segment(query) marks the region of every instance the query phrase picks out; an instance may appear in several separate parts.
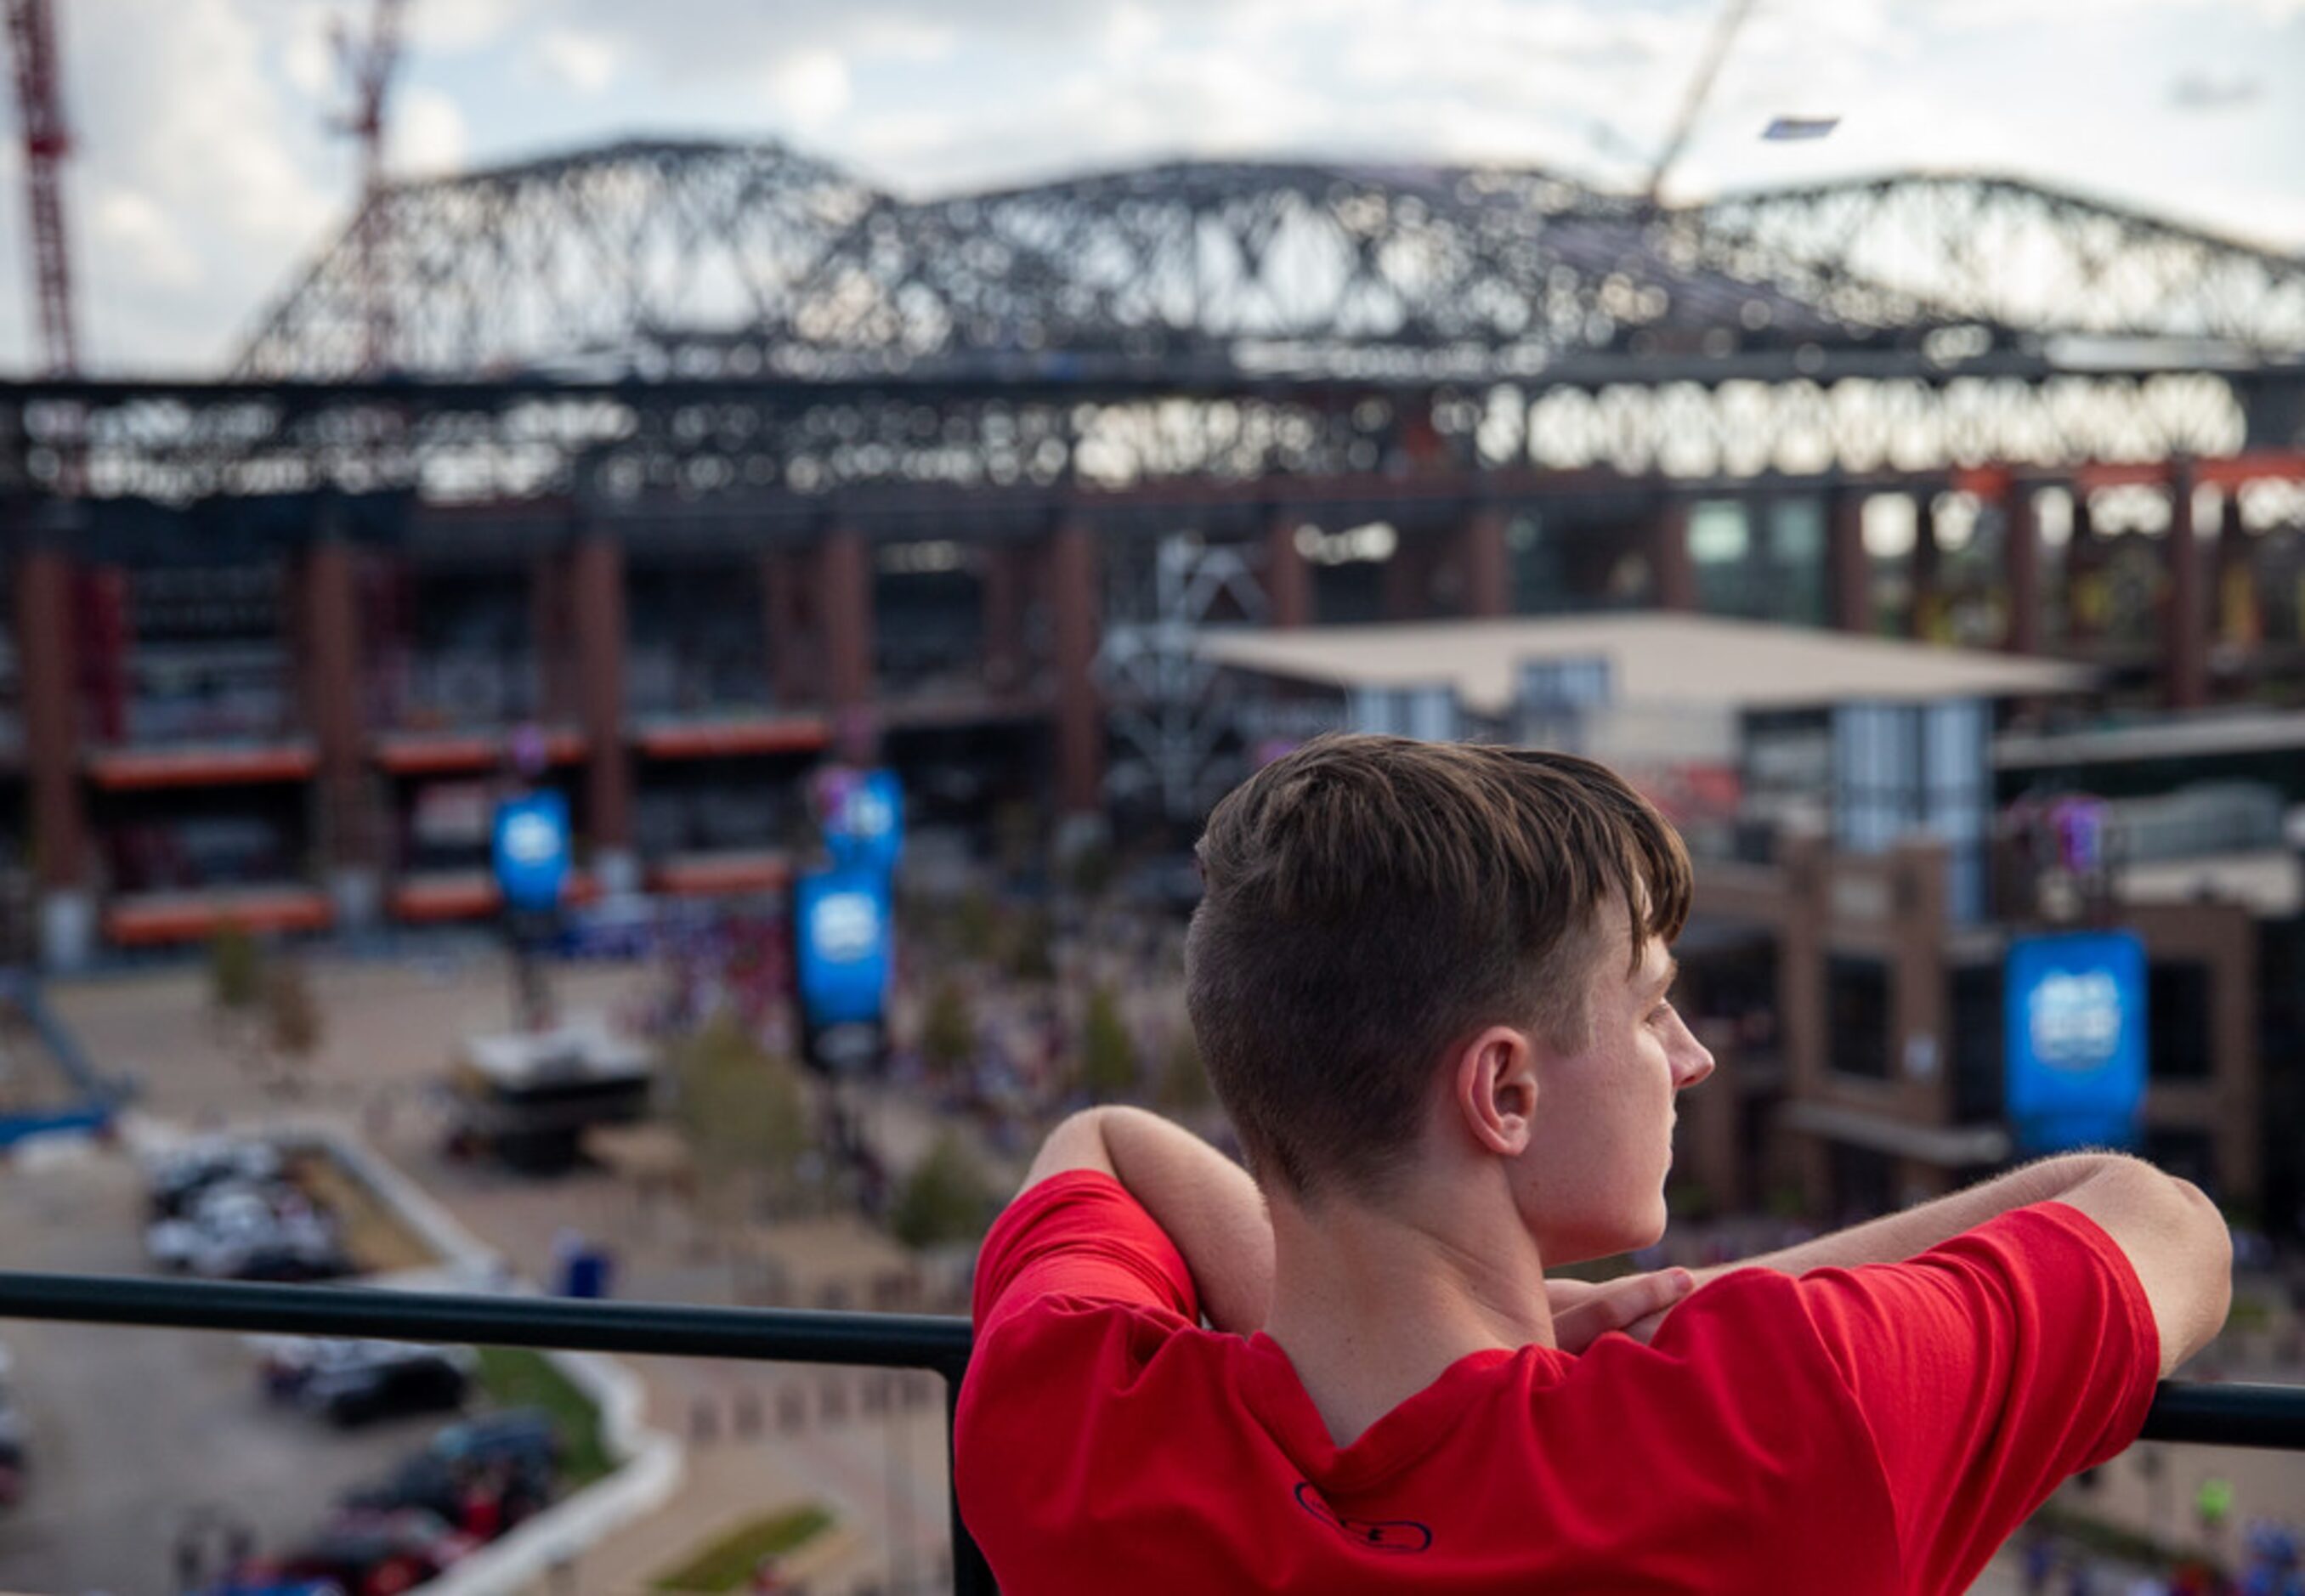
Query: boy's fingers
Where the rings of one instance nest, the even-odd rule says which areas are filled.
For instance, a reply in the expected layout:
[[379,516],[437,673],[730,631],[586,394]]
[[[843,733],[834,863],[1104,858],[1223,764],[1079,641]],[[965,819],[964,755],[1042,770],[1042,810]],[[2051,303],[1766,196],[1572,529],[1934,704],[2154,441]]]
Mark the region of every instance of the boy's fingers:
[[1580,1352],[1604,1333],[1642,1326],[1653,1332],[1655,1320],[1689,1292],[1695,1283],[1688,1272],[1678,1269],[1630,1277],[1606,1284],[1555,1320],[1556,1341],[1565,1351]]

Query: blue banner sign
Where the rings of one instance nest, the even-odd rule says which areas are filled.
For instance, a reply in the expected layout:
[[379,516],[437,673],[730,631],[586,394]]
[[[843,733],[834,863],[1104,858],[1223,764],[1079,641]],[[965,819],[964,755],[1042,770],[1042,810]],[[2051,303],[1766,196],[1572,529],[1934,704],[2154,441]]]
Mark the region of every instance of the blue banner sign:
[[2132,932],[2116,930],[2041,936],[2013,940],[2006,956],[2004,1079],[2007,1118],[2021,1151],[2033,1155],[2083,1146],[2128,1148],[2137,1145],[2147,1071],[2146,958],[2141,940]]
[[492,854],[495,877],[507,907],[519,912],[549,911],[558,905],[570,870],[571,828],[566,796],[557,792],[543,792],[506,800],[498,805],[494,820]]
[[888,879],[870,870],[837,868],[800,876],[795,882],[792,896],[799,995],[805,1021],[812,1029],[854,1023],[876,1024],[883,1015],[892,961],[891,902]]
[[884,875],[893,872],[901,851],[903,830],[903,793],[894,771],[879,768],[872,770],[833,769],[821,776],[818,797],[827,849],[837,868],[875,870]]

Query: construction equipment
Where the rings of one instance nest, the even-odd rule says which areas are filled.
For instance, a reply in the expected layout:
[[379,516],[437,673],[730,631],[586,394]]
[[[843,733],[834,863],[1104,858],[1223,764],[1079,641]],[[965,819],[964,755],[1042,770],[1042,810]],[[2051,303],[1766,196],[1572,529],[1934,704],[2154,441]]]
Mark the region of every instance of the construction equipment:
[[6,23],[14,67],[26,159],[26,183],[38,326],[44,373],[53,376],[71,375],[79,365],[72,283],[61,188],[61,168],[72,145],[63,113],[56,31],[50,0],[5,0]]
[[352,92],[352,108],[332,125],[358,140],[360,155],[360,199],[355,225],[360,266],[364,369],[372,373],[383,370],[389,362],[393,343],[391,304],[382,284],[382,259],[387,242],[388,219],[383,202],[383,149],[387,93],[399,58],[405,0],[374,0],[368,38],[356,44],[340,29],[334,40]]

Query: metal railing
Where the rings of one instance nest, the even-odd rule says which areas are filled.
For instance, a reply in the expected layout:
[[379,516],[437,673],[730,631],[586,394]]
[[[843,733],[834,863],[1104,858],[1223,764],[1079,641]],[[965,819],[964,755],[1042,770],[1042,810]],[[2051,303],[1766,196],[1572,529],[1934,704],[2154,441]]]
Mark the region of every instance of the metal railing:
[[[0,1318],[229,1331],[264,1332],[576,1351],[926,1370],[946,1380],[948,1432],[973,1342],[968,1320],[941,1316],[725,1308],[669,1303],[606,1303],[544,1297],[210,1282],[0,1271]],[[2139,1439],[2166,1442],[2305,1451],[2305,1386],[2164,1382],[2157,1392]],[[991,1571],[961,1520],[956,1499],[951,1509],[955,1596],[995,1596]]]

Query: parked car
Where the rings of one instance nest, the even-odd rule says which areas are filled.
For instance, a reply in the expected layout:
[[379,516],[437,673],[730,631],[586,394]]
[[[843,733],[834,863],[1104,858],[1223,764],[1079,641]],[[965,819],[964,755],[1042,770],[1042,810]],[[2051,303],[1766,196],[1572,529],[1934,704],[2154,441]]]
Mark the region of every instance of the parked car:
[[355,1490],[340,1499],[347,1508],[379,1511],[415,1508],[431,1512],[478,1539],[488,1540],[506,1532],[548,1506],[551,1498],[554,1481],[551,1470],[534,1462],[517,1463],[498,1459],[475,1465],[452,1464],[427,1449],[409,1456],[385,1482]]
[[332,1580],[352,1596],[396,1596],[439,1575],[477,1549],[479,1544],[431,1513],[407,1509],[385,1512],[345,1511],[305,1543],[268,1563],[263,1574],[276,1582],[294,1580]]
[[219,1136],[200,1138],[159,1156],[148,1167],[148,1195],[154,1219],[177,1218],[209,1187],[222,1184],[268,1184],[281,1181],[285,1167],[278,1150],[268,1142]]
[[472,1467],[501,1462],[540,1472],[555,1478],[566,1459],[566,1447],[557,1426],[549,1413],[538,1408],[511,1408],[480,1415],[444,1428],[434,1438],[428,1450],[453,1466]]
[[151,1224],[146,1235],[147,1255],[160,1268],[216,1278],[293,1280],[333,1278],[351,1271],[331,1218],[301,1193],[290,1186],[235,1181],[211,1184],[189,1200],[182,1216]]
[[432,1346],[387,1341],[280,1337],[268,1342],[259,1371],[267,1393],[345,1427],[388,1414],[454,1409],[462,1405],[478,1365],[469,1348]]
[[13,1400],[13,1356],[5,1347],[0,1347],[0,1507],[13,1507],[21,1497],[25,1482],[27,1462],[27,1428],[21,1411]]

